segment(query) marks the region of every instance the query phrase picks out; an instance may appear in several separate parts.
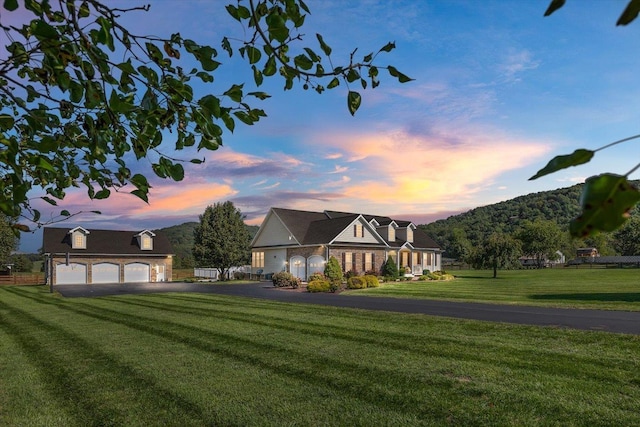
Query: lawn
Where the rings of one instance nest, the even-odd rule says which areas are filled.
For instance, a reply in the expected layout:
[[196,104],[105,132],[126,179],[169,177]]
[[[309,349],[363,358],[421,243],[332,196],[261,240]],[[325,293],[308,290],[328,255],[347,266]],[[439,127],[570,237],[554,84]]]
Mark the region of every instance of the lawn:
[[347,295],[362,295],[451,300],[456,301],[460,300],[480,302],[604,309],[625,310],[636,311],[640,310],[640,269],[584,269],[559,268],[555,269],[498,271],[498,277],[494,279],[491,271],[449,271],[457,277],[452,281],[402,282],[384,283],[381,287],[346,292]]
[[47,292],[46,287],[0,287],[0,425],[50,426],[124,425],[128,426],[247,425],[281,426],[294,425],[555,425],[640,425],[640,337],[624,335],[523,326],[284,303],[211,295],[189,294],[125,295],[88,299],[65,299]]

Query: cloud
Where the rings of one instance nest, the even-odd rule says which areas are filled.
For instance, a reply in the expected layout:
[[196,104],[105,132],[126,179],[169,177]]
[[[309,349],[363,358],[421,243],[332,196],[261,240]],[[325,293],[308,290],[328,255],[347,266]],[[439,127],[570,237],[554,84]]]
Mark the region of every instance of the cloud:
[[271,153],[269,157],[242,153],[226,148],[210,153],[205,165],[205,175],[210,176],[222,176],[230,178],[239,178],[269,176],[271,177],[276,176],[285,178],[294,176],[301,170],[307,170],[310,164],[299,159],[293,156],[280,153]]
[[368,172],[360,175],[352,174],[342,188],[345,196],[351,200],[365,201],[390,206],[413,206],[424,209],[431,204],[439,203],[450,209],[470,203],[473,195],[491,186],[500,174],[525,166],[548,153],[549,147],[543,143],[512,138],[498,133],[487,134],[482,131],[461,130],[457,133],[432,131],[428,134],[416,134],[400,130],[383,134],[331,135],[322,143],[342,147],[348,157],[360,159],[359,170]]
[[329,153],[331,154],[327,154],[324,158],[328,160],[333,160],[341,158],[343,155],[340,153]]
[[349,168],[348,167],[336,165],[333,171],[327,173],[332,174],[340,174],[345,172],[348,171]]

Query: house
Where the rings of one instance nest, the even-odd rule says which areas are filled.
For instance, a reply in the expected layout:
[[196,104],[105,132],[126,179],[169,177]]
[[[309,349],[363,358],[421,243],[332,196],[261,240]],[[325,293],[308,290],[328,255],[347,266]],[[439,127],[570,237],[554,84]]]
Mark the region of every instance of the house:
[[597,248],[593,247],[589,247],[587,248],[578,248],[576,254],[578,258],[587,257],[598,257],[599,255]]
[[[560,250],[555,251],[555,255],[553,259],[549,259],[546,255],[543,259],[539,260],[543,267],[552,267],[562,265],[566,263],[566,257]],[[519,260],[523,268],[539,268],[539,261],[537,257],[533,256],[521,256]]]
[[304,281],[314,272],[323,272],[327,261],[332,255],[340,262],[344,272],[352,271],[361,274],[369,271],[379,275],[385,261],[390,255],[400,268],[405,268],[414,275],[421,275],[425,269],[432,271],[441,270],[441,247],[424,232],[409,221],[402,221],[383,216],[331,211],[315,212],[276,208],[271,208],[251,244],[252,250],[252,274],[268,274],[287,270]]
[[43,249],[45,257],[45,281],[51,285],[74,284],[153,282],[170,281],[172,276],[172,247],[165,235],[158,231],[123,231],[86,229],[82,227],[68,228],[45,227],[43,231]]

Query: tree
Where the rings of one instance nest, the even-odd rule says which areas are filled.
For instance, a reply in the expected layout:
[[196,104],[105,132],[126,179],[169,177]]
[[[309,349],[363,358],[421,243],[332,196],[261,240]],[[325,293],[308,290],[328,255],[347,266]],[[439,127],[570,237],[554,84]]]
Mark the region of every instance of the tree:
[[458,260],[462,260],[468,257],[472,250],[472,245],[467,236],[466,232],[461,228],[453,228],[449,234],[448,242],[448,246],[445,250],[448,257],[453,258]]
[[18,242],[18,238],[15,233],[10,220],[4,215],[0,213],[0,263],[0,267],[4,267],[5,264],[9,263],[9,258],[11,254],[17,247]]
[[398,268],[394,259],[390,256],[388,256],[388,257],[382,268],[382,274],[384,277],[388,277],[392,279],[394,279],[398,278],[399,274]]
[[520,242],[508,234],[500,233],[493,233],[480,246],[475,248],[467,261],[476,269],[489,268],[493,270],[493,278],[497,278],[497,270],[513,268],[520,266],[518,258],[521,253],[521,249]]
[[13,263],[13,271],[18,272],[31,272],[33,269],[33,263],[26,254],[13,254],[9,260],[12,265]]
[[[571,236],[584,238],[590,236],[599,231],[613,231],[621,227],[627,220],[630,212],[640,200],[640,191],[629,181],[628,177],[640,168],[640,162],[624,175],[606,173],[588,178],[585,183],[581,198],[582,213],[570,222],[570,229]],[[640,137],[640,135],[635,135],[605,145],[595,150],[583,149],[577,149],[572,154],[556,156],[543,168],[529,179],[533,180],[566,168],[587,163],[593,158],[596,152]],[[636,19],[640,11],[640,0],[630,0],[615,25],[627,25]],[[565,5],[566,0],[552,0],[544,15],[549,16]]]
[[221,277],[226,278],[230,268],[247,264],[250,260],[250,241],[249,234],[243,220],[243,216],[240,210],[235,208],[232,202],[226,201],[206,208],[203,214],[199,216],[200,224],[194,228],[194,238],[193,255],[198,267],[212,267],[218,269]]
[[616,251],[621,255],[627,255],[631,256],[636,255],[640,255],[640,216],[636,215],[629,220],[625,225],[613,234],[613,245]]
[[[40,198],[53,205],[65,197],[65,191],[71,187],[85,187],[90,199],[106,199],[114,191],[127,191],[148,202],[149,176],[151,172],[161,178],[179,181],[184,177],[183,162],[202,163],[202,158],[181,159],[178,153],[187,148],[215,150],[221,145],[226,132],[233,132],[237,123],[252,125],[267,115],[262,109],[252,107],[249,102],[267,99],[270,95],[258,90],[247,90],[244,82],[233,82],[221,89],[219,82],[202,96],[194,93],[194,82],[212,83],[221,59],[214,48],[183,37],[178,33],[163,37],[136,35],[120,23],[122,14],[147,12],[151,6],[111,7],[98,0],[72,1],[25,0],[20,19],[27,13],[30,20],[19,28],[12,23],[13,14],[19,7],[17,0],[4,0],[0,23],[7,45],[7,56],[0,59],[0,146],[4,147],[0,152],[0,211],[15,219],[23,217],[41,227],[41,213],[30,205],[29,191],[42,192]],[[269,77],[279,75],[284,81],[284,90],[292,89],[295,83],[320,93],[344,84],[347,89],[347,108],[354,115],[361,103],[361,96],[351,85],[374,88],[380,84],[380,69],[402,83],[412,80],[392,66],[377,66],[378,55],[395,49],[394,42],[359,58],[353,50],[348,64],[333,65],[331,48],[320,34],[315,36],[314,48],[299,45],[304,39],[301,32],[308,9],[302,0],[239,0],[226,6],[226,12],[243,26],[246,40],[233,41],[223,36],[221,46],[228,55],[239,54],[252,70],[256,89]],[[132,174],[132,165],[143,158],[147,160],[152,170]],[[170,136],[173,149],[162,143]],[[71,216],[63,209],[57,219]],[[14,224],[23,231],[29,228],[24,224]]]
[[522,251],[524,255],[535,258],[537,268],[543,268],[545,264],[546,260],[554,260],[557,256],[556,252],[560,249],[562,238],[562,234],[557,224],[553,221],[538,219],[532,222],[527,220],[523,225],[523,227],[517,235],[517,237],[522,243]]

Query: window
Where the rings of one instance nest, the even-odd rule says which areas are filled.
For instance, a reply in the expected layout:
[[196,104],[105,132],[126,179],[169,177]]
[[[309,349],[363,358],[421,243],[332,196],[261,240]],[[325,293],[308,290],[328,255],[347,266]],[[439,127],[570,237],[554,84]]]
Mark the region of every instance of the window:
[[349,252],[345,252],[343,255],[343,271],[347,272],[351,270],[352,268],[352,264],[353,254]]
[[388,229],[388,241],[395,241],[396,237],[395,236],[395,229],[394,227],[390,225]]
[[406,230],[407,236],[406,240],[409,242],[413,242],[413,229],[412,229],[409,227],[407,227],[407,232]]
[[433,253],[429,252],[425,254],[426,256],[426,261],[425,263],[429,268],[432,267],[432,254]]
[[153,248],[153,244],[151,236],[144,233],[141,237],[141,243],[140,241],[141,249],[144,250],[152,250]]
[[255,268],[264,268],[264,252],[252,252],[252,267]]
[[409,264],[409,252],[402,252],[401,255],[401,267],[407,267]]
[[361,224],[354,224],[354,237],[364,237],[364,232],[363,225]]
[[419,254],[418,252],[414,252],[413,254],[412,252],[412,266],[418,266],[420,265],[419,260]]
[[374,254],[372,253],[364,253],[363,256],[363,272],[365,272],[373,270],[373,264]]
[[86,237],[83,233],[79,232],[75,232],[74,231],[73,236],[72,248],[77,249],[86,249]]

